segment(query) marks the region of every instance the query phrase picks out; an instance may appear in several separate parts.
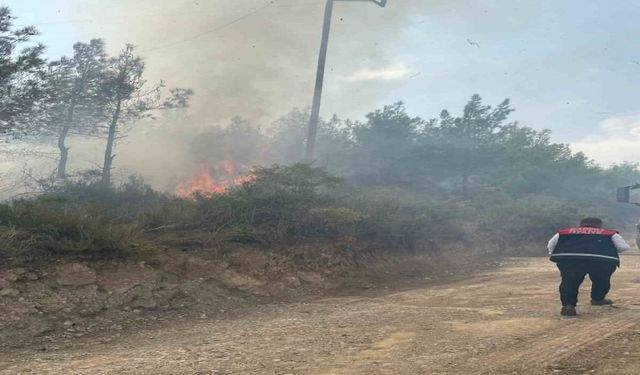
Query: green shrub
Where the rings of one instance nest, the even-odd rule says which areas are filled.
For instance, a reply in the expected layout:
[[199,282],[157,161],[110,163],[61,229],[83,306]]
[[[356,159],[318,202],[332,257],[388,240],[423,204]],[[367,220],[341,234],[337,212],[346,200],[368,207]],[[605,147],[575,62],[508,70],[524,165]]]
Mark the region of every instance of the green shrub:
[[[125,254],[141,231],[174,230],[192,229],[210,232],[218,240],[257,245],[283,245],[294,242],[350,239],[378,245],[393,250],[445,249],[450,245],[463,243],[472,249],[477,243],[496,244],[496,249],[536,243],[542,244],[560,227],[573,225],[583,216],[600,216],[615,225],[622,219],[605,213],[617,212],[614,206],[578,206],[565,200],[546,196],[528,195],[516,198],[497,189],[480,189],[470,200],[450,199],[444,194],[434,196],[426,191],[414,191],[396,187],[354,189],[321,169],[310,165],[297,164],[289,167],[281,166],[255,169],[255,178],[223,194],[182,199],[158,193],[135,177],[114,188],[106,188],[84,175],[66,182],[50,184],[42,196],[0,205],[0,255],[16,258],[32,258],[45,255],[107,257]],[[634,212],[624,212],[625,219]]]
[[[103,207],[95,205],[70,203],[62,198],[43,196],[35,199],[15,201],[8,205],[0,205],[0,228],[9,242],[2,246],[8,247],[4,251],[17,258],[28,258],[47,255],[56,255],[93,256],[108,257],[120,255],[130,247],[137,231],[135,224],[115,220],[107,215]],[[11,239],[19,239],[24,242],[18,245]]]
[[142,222],[144,226],[146,210],[168,204],[173,198],[154,190],[139,177],[131,176],[118,186],[113,187],[104,185],[100,179],[100,171],[88,170],[70,176],[65,180],[41,180],[40,185],[44,193],[42,196],[51,199],[56,199],[75,206],[87,205],[100,206],[104,213],[114,217],[121,217]]
[[306,164],[298,163],[291,166],[275,166],[268,168],[257,167],[253,172],[254,178],[249,182],[244,185],[244,189],[251,192],[279,192],[310,197],[314,194],[320,193],[336,187],[341,183],[341,179],[330,175],[325,169]]
[[278,166],[256,169],[252,180],[223,194],[208,196],[197,196],[193,199],[181,199],[171,201],[162,208],[156,206],[146,213],[148,221],[150,217],[161,219],[152,221],[157,224],[162,220],[165,224],[178,223],[185,227],[208,229],[226,235],[227,240],[250,243],[268,243],[293,240],[303,237],[319,235],[329,235],[329,230],[311,230],[312,225],[319,224],[317,210],[330,209],[337,200],[329,194],[341,181],[331,176],[323,169],[303,164],[296,164],[288,167]]
[[14,227],[0,226],[0,258],[23,258],[28,257],[31,252],[37,247],[37,240],[34,236],[27,232],[18,230]]
[[456,240],[464,237],[464,233],[457,228],[446,212],[435,206],[424,205],[420,206],[409,206],[390,200],[383,202],[378,201],[368,202],[362,210],[367,217],[360,224],[358,230],[359,238],[367,240],[380,242],[388,247],[414,249],[426,244],[432,247],[435,243],[447,240]]
[[259,244],[321,239],[335,239],[347,236],[370,242],[377,242],[391,248],[416,248],[426,243],[431,244],[438,240],[463,238],[455,222],[456,217],[443,203],[433,204],[418,196],[397,190],[385,189],[362,191],[355,191],[343,185],[340,180],[330,176],[322,169],[302,164],[297,164],[289,167],[279,166],[257,169],[253,180],[223,194],[206,197],[200,196],[190,200],[176,200],[153,214],[147,212],[147,216],[161,217],[165,224],[180,222],[185,227],[201,228],[217,232],[228,241]]
[[507,244],[516,245],[526,243],[541,243],[541,246],[560,228],[577,224],[581,216],[581,209],[561,199],[554,199],[547,196],[530,195],[517,199],[502,195],[494,194],[487,194],[470,203],[474,212],[473,216],[479,232],[492,234],[504,240]]
[[297,234],[309,237],[320,236],[326,237],[349,236],[353,236],[357,234],[358,225],[365,219],[365,215],[361,212],[352,208],[344,207],[319,207],[317,208],[312,208],[302,213],[293,230]]

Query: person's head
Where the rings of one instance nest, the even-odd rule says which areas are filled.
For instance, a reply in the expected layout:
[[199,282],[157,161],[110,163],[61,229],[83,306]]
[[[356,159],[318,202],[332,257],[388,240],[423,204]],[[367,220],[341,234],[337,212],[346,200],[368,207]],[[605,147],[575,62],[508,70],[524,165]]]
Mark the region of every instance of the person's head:
[[592,217],[581,219],[580,226],[581,227],[602,228],[603,223],[601,219],[600,218]]

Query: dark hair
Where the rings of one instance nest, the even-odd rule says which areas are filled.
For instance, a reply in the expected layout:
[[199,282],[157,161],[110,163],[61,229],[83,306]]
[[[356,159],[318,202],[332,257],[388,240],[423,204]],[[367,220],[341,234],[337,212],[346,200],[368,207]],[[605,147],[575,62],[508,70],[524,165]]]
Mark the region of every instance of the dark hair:
[[580,225],[582,227],[586,227],[601,228],[603,224],[602,220],[599,218],[593,217],[589,217],[581,220]]

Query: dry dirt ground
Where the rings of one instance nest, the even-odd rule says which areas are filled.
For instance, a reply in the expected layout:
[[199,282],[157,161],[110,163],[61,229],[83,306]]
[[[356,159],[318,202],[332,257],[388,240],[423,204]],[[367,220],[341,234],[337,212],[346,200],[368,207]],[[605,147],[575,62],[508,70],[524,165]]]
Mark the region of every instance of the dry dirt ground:
[[631,253],[623,258],[623,265],[614,276],[614,287],[610,296],[616,300],[616,307],[593,307],[588,304],[589,280],[584,283],[578,318],[563,318],[558,315],[557,288],[558,275],[554,265],[544,258],[522,258],[505,261],[499,268],[460,280],[434,286],[428,281],[403,290],[373,290],[360,295],[322,299],[311,302],[260,306],[234,319],[196,321],[177,323],[167,328],[129,334],[105,335],[42,351],[22,349],[0,354],[0,374],[307,374],[311,375],[374,374],[640,374],[640,256]]

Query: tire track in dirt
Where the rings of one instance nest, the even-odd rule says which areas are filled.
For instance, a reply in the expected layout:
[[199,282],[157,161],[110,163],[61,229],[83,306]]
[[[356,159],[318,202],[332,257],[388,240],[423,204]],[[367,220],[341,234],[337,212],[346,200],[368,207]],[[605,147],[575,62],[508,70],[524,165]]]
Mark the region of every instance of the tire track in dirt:
[[[633,306],[640,298],[638,271],[640,266],[626,268],[617,273],[613,298],[618,298],[621,308],[581,306],[578,318],[560,318],[557,309],[557,275],[545,259],[520,259],[507,263],[499,270],[454,282],[372,294],[329,298],[301,303],[263,306],[235,319],[183,323],[165,327],[161,330],[109,337],[109,342],[80,344],[40,353],[26,350],[0,354],[0,374],[122,374],[317,375],[393,375],[544,374],[561,371],[569,365],[584,365],[582,358],[597,352],[603,360],[626,351],[604,352],[599,347],[640,329],[640,309]],[[637,369],[637,363],[610,362],[609,367]],[[586,284],[581,293],[589,293]]]
[[580,351],[593,346],[610,337],[623,333],[640,324],[640,314],[636,311],[625,311],[587,323],[577,321],[563,328],[562,333],[550,337],[546,335],[526,345],[521,345],[505,353],[499,353],[485,357],[484,362],[497,364],[486,370],[483,374],[504,373],[516,370],[524,370],[531,371],[535,369],[542,370]]
[[347,375],[361,372],[366,366],[389,359],[394,353],[399,351],[411,343],[415,336],[415,332],[407,331],[396,331],[382,340],[374,343],[368,348],[358,353],[352,357],[346,358],[344,366],[340,366],[329,369],[322,369],[312,375]]

